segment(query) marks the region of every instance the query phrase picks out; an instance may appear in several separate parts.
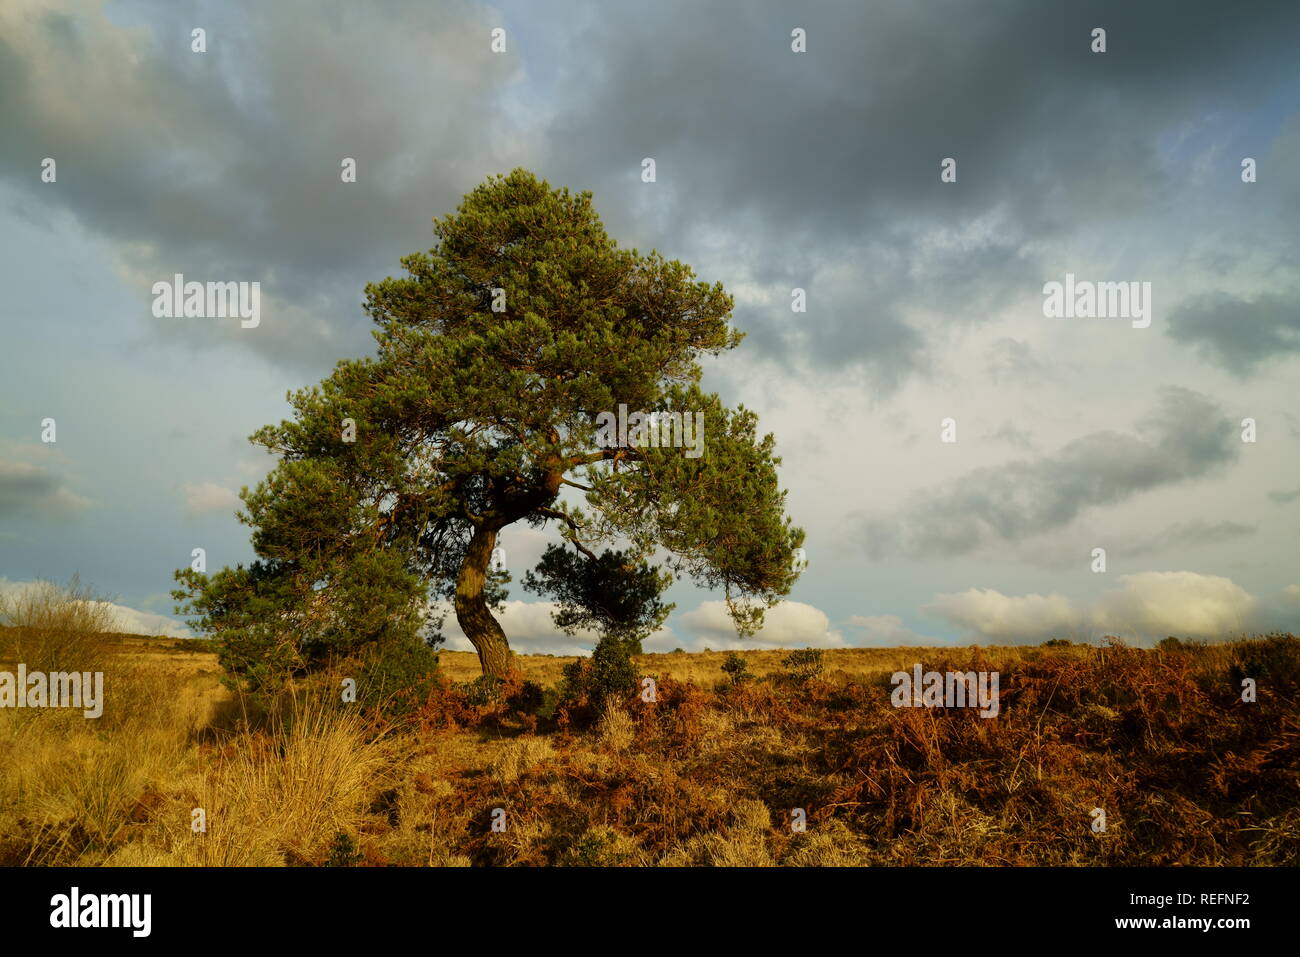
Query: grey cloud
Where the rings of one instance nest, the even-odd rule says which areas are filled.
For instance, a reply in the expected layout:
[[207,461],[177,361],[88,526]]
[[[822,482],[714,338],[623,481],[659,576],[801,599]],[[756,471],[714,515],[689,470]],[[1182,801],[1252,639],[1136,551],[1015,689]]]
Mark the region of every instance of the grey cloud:
[[861,630],[860,640],[852,642],[856,646],[893,648],[903,646],[935,647],[952,643],[951,642],[922,635],[905,626],[897,615],[877,615],[873,616],[853,615],[848,622],[851,627]]
[[1006,382],[1023,384],[1040,379],[1047,370],[1048,365],[1034,355],[1028,343],[1008,337],[1004,337],[991,344],[985,352],[987,374],[994,383]]
[[1176,549],[1186,549],[1229,542],[1252,536],[1258,531],[1256,526],[1228,520],[1213,522],[1195,519],[1185,522],[1174,523],[1152,537],[1112,546],[1110,550],[1113,554],[1124,556],[1137,556],[1166,553]]
[[1180,304],[1171,317],[1169,334],[1176,340],[1196,346],[1212,362],[1239,376],[1245,376],[1267,360],[1300,354],[1300,294],[1263,293],[1252,301],[1221,292],[1198,295]]
[[[250,0],[203,11],[208,53],[189,49],[195,12],[169,4],[146,5],[140,16],[108,16],[93,2],[76,3],[71,12],[25,16],[23,9],[0,14],[1,176],[24,191],[26,215],[45,219],[56,209],[71,211],[87,228],[110,238],[140,291],[140,318],[161,336],[202,348],[222,339],[285,363],[316,368],[372,348],[361,304],[364,283],[400,271],[398,256],[432,245],[431,219],[446,212],[487,173],[508,169],[511,137],[500,122],[496,99],[519,65],[488,50],[489,11],[460,2],[386,2],[381,10],[346,3],[257,3]],[[179,272],[194,280],[261,281],[263,319],[256,330],[214,320],[156,320],[150,314],[150,285]],[[58,182],[39,182],[40,162],[47,155],[58,161]],[[358,161],[358,183],[342,184],[339,165],[345,156]]]
[[72,517],[90,504],[86,499],[68,489],[63,478],[49,469],[26,462],[13,460],[0,460],[0,518],[25,517],[36,515],[58,518]]
[[1080,534],[1058,537],[1036,543],[1024,556],[1026,561],[1037,567],[1055,570],[1087,568],[1092,560],[1092,548],[1103,544],[1110,558],[1134,558],[1146,556],[1164,556],[1183,560],[1188,552],[1193,549],[1235,542],[1254,536],[1259,531],[1257,526],[1229,520],[1211,521],[1199,518],[1173,523],[1148,535],[1122,525],[1117,531],[1079,530]]
[[[859,368],[884,392],[929,366],[920,312],[973,322],[1042,284],[1029,240],[1072,233],[1088,222],[1138,216],[1177,205],[1157,154],[1159,138],[1213,111],[1257,104],[1293,48],[1300,8],[1107,2],[1078,9],[1024,0],[975,11],[960,2],[781,5],[775,2],[573,4],[562,18],[529,5],[513,11],[513,54],[493,57],[485,40],[500,16],[467,3],[390,0],[375,11],[343,3],[236,3],[206,13],[209,53],[189,52],[190,11],[147,3],[136,17],[106,18],[87,0],[70,13],[1,17],[0,85],[5,91],[0,174],[27,191],[26,214],[43,217],[55,205],[111,239],[141,285],[141,317],[147,316],[148,282],[169,276],[262,280],[265,318],[258,330],[189,322],[155,324],[157,335],[202,347],[220,340],[311,369],[371,348],[360,304],[364,282],[398,271],[397,257],[430,244],[429,218],[446,212],[485,175],[525,161],[555,182],[592,189],[615,235],[664,245],[673,256],[741,248],[752,280],[777,290],[804,285],[817,305],[797,324],[749,307],[737,313],[756,350],[797,367]],[[526,75],[549,96],[519,94],[546,130],[541,154],[528,150],[511,84]],[[1088,52],[1088,33],[1098,21],[1108,24],[1111,50],[1102,57]],[[35,173],[46,154],[61,162],[58,185],[39,184]],[[636,175],[644,155],[658,159],[659,181],[650,193]],[[344,155],[359,160],[360,182],[343,186],[337,166]],[[947,155],[958,159],[958,183],[940,186],[937,165]],[[809,53],[791,54],[789,32],[795,23],[808,31]]]
[[809,277],[790,276],[780,288],[805,288],[808,295],[808,313],[792,314],[787,297],[775,313],[759,313],[751,308],[737,308],[736,323],[748,333],[746,345],[754,345],[763,356],[779,361],[795,373],[809,373],[812,367],[853,364],[859,368],[876,387],[889,393],[910,373],[928,368],[924,337],[903,317],[901,297],[886,277],[859,275],[811,281]]
[[1001,441],[1026,451],[1032,451],[1034,446],[1032,438],[1028,433],[1008,421],[1004,423],[994,432],[987,437],[994,440]]
[[1300,498],[1300,486],[1294,489],[1287,491],[1276,491],[1268,493],[1269,499],[1280,504],[1288,504]]
[[1017,542],[1066,526],[1086,509],[1116,504],[1146,491],[1203,476],[1237,458],[1238,446],[1234,424],[1208,397],[1182,388],[1166,388],[1157,407],[1135,426],[1135,434],[1095,432],[1068,443],[1053,455],[979,469],[942,487],[917,493],[895,517],[867,516],[859,519],[859,530],[870,557],[877,559],[887,556],[926,557],[964,555],[991,544]]
[[[926,368],[913,309],[975,322],[1019,293],[1040,288],[1042,274],[1028,240],[1072,234],[1086,224],[1168,213],[1181,199],[1160,158],[1161,138],[1217,110],[1254,106],[1294,46],[1300,12],[1167,3],[1072,6],[1025,2],[975,10],[962,3],[802,5],[797,12],[777,3],[667,3],[639,9],[637,30],[618,19],[592,15],[568,40],[580,55],[558,84],[567,107],[551,124],[549,165],[566,181],[579,182],[614,200],[611,219],[681,249],[697,239],[702,250],[719,231],[744,243],[756,280],[778,290],[803,285],[827,262],[848,263],[862,274],[858,296],[822,296],[824,308],[807,316],[800,355],[819,367],[865,366],[887,389],[901,375]],[[760,349],[789,363],[791,338],[780,325],[748,313],[738,317]],[[1103,21],[1109,30],[1110,52],[1097,56],[1087,49],[1090,29]],[[656,158],[660,182],[649,188],[635,177],[643,155]],[[958,183],[939,184],[939,162],[948,155],[958,160]],[[789,32],[794,24],[807,29],[809,53],[791,54]],[[660,231],[637,223],[640,206],[653,206]],[[987,227],[947,244],[934,241],[983,221]]]
[[[1122,211],[1158,174],[1151,165],[1154,131],[1197,101],[1226,105],[1257,96],[1263,50],[1283,51],[1296,12],[1264,19],[1206,6],[1109,4],[1074,10],[1023,1],[976,13],[964,4],[809,4],[795,13],[778,3],[717,3],[705,8],[683,2],[656,4],[635,31],[621,21],[598,19],[574,40],[576,50],[593,52],[571,76],[592,95],[578,98],[553,127],[556,143],[589,142],[599,130],[607,149],[627,145],[628,166],[604,166],[604,179],[612,190],[626,183],[642,155],[654,155],[682,205],[711,222],[745,216],[765,220],[772,232],[854,237],[905,212],[949,220],[1010,203],[1041,225],[1063,225],[1079,211],[1104,214],[1097,201]],[[936,189],[940,158],[953,155],[981,188]],[[1105,60],[1088,52],[1088,33],[1100,18],[1108,22],[1113,42]],[[796,23],[809,31],[809,53],[790,54],[788,27]],[[1060,207],[1062,182],[1090,202]],[[577,150],[567,162],[591,173]],[[602,70],[606,83],[592,83],[592,70]],[[1123,142],[1128,147],[1112,155],[1106,147]]]

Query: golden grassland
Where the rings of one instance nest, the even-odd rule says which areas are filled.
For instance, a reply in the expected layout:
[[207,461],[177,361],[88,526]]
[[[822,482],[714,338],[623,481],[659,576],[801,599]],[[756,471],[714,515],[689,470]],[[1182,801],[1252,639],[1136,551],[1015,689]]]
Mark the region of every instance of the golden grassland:
[[[1289,636],[1157,650],[1111,647],[827,650],[822,675],[802,680],[789,674],[779,650],[741,652],[755,678],[733,685],[721,669],[726,653],[642,655],[637,672],[657,678],[656,702],[632,696],[590,716],[576,710],[540,719],[525,682],[556,686],[567,657],[518,656],[518,675],[497,696],[476,695],[477,660],[471,653],[441,652],[438,683],[418,707],[401,718],[383,717],[337,701],[338,675],[323,676],[271,701],[252,701],[223,687],[216,657],[197,642],[102,635],[93,655],[105,670],[105,710],[95,721],[67,709],[0,709],[0,865],[967,865],[1300,864],[1300,642]],[[927,670],[999,670],[1002,713],[988,720],[967,709],[892,708],[888,675],[921,662]],[[0,670],[32,651],[0,642]],[[1258,702],[1241,702],[1241,676],[1257,679]],[[1094,808],[1105,810],[1106,831],[1092,831]],[[206,831],[192,830],[194,808],[204,809]],[[795,808],[806,813],[806,831],[790,827]],[[505,832],[490,827],[497,807],[505,811]]]
[[[895,648],[841,648],[823,650],[825,670],[852,679],[874,678],[901,670],[910,670],[920,659],[918,655],[934,656],[953,649],[899,647]],[[691,653],[660,653],[635,656],[639,671],[644,674],[664,674],[680,681],[693,681],[709,689],[728,677],[721,667],[731,652],[707,651]],[[561,679],[563,666],[578,659],[572,656],[518,655],[516,659],[523,678],[548,686],[557,684]],[[746,660],[748,672],[762,679],[783,674],[788,670],[781,662],[790,652],[782,649],[758,649],[737,652]],[[472,681],[481,674],[477,654],[470,652],[441,651],[440,670],[455,682]],[[992,647],[984,649],[986,658],[994,667],[1041,653],[1037,648]],[[1053,654],[1083,655],[1087,650],[1082,646],[1052,649]]]

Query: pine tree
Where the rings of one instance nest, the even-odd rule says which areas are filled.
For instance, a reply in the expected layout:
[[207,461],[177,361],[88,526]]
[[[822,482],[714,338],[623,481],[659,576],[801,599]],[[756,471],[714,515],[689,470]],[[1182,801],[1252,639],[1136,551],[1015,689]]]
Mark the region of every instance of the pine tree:
[[[201,630],[219,639],[224,667],[255,686],[376,644],[438,639],[429,601],[446,599],[489,676],[509,670],[508,640],[491,609],[505,596],[489,565],[501,530],[517,522],[556,529],[575,557],[543,559],[533,583],[559,601],[561,624],[595,624],[640,637],[668,614],[657,596],[675,573],[723,591],[740,634],[751,634],[796,578],[793,556],[804,535],[785,515],[772,435],[758,437],[756,414],[701,391],[699,358],[733,349],[743,336],[728,325],[733,302],[720,285],[697,282],[689,266],[619,247],[606,233],[587,191],[573,195],[517,170],[488,180],[466,196],[456,213],[435,222],[435,248],[402,259],[407,275],[367,286],[366,311],[376,324],[377,356],[340,362],[322,383],[289,396],[295,416],[250,437],[281,459],[267,479],[241,494],[257,560],[210,575],[182,569],[176,594]],[[693,450],[652,441],[644,419],[610,442],[609,418],[622,407],[644,413],[702,414],[702,444]]]

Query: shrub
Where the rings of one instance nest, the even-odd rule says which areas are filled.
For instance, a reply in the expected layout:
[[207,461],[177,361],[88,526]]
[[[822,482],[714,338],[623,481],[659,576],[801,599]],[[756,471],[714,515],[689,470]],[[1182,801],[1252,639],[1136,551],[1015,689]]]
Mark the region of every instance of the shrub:
[[607,701],[617,701],[634,693],[637,685],[637,672],[631,657],[630,643],[611,636],[601,637],[589,660],[579,659],[563,666],[564,679],[558,704],[573,718],[580,717],[581,723],[587,723],[602,711]]
[[478,709],[468,702],[466,691],[469,685],[454,683],[443,674],[434,684],[429,694],[416,713],[416,722],[421,734],[427,734],[469,726],[478,720]]
[[555,707],[554,694],[535,682],[524,679],[518,671],[510,671],[504,678],[482,675],[471,681],[453,683],[444,677],[435,683],[418,710],[418,724],[422,733],[459,728],[476,727],[521,719],[525,730],[535,730],[538,718],[549,719]]
[[745,659],[735,652],[730,652],[720,668],[727,674],[733,687],[753,678],[753,676],[749,671]]
[[2,649],[33,672],[82,671],[103,671],[108,654],[108,636],[114,622],[111,604],[95,594],[74,576],[66,586],[43,580],[7,597],[0,594],[0,626],[8,627],[9,648]]
[[346,832],[338,832],[335,837],[325,866],[332,867],[353,867],[362,859],[362,855],[356,851],[355,845],[351,837]]
[[646,733],[663,735],[660,744],[670,752],[695,752],[705,731],[704,720],[713,700],[712,695],[691,682],[684,682],[665,675],[657,680],[657,696],[655,704],[638,712],[638,717]]
[[1234,686],[1239,686],[1243,678],[1250,677],[1259,682],[1267,682],[1282,701],[1300,691],[1300,639],[1290,634],[1273,633],[1265,636],[1233,644],[1234,658],[1229,671]]
[[530,680],[523,680],[517,688],[513,688],[506,698],[506,703],[512,710],[527,714],[535,715],[544,705],[546,698],[546,693],[541,685]]
[[561,854],[559,863],[565,866],[588,867],[609,867],[626,865],[635,862],[636,843],[607,825],[586,832]]
[[822,649],[808,648],[793,651],[783,659],[782,663],[789,669],[792,677],[799,681],[806,681],[818,676],[823,672],[824,664],[824,654]]
[[1044,641],[1043,643],[1043,647],[1068,647],[1072,644],[1068,639],[1060,638],[1055,638]]
[[589,690],[596,705],[602,705],[606,699],[628,696],[635,691],[637,674],[635,666],[631,659],[632,647],[626,642],[613,637],[601,639],[592,653]]
[[375,710],[388,717],[401,717],[411,714],[428,696],[435,684],[439,660],[437,653],[420,639],[407,639],[376,646],[367,653],[358,672],[358,702],[363,708]]
[[554,719],[556,711],[561,699],[560,689],[552,687],[543,688],[542,701],[533,713],[542,721],[550,721]]
[[484,707],[501,701],[503,680],[495,676],[485,674],[460,686],[464,693],[467,704],[472,707]]

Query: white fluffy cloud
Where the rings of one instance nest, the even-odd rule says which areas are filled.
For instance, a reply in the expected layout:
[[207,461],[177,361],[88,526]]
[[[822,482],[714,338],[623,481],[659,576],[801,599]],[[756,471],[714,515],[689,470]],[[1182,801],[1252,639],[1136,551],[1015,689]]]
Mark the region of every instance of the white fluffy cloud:
[[1082,617],[1067,597],[1058,594],[1042,595],[1007,596],[994,589],[971,588],[963,592],[939,595],[924,611],[939,615],[963,629],[967,634],[997,641],[1036,643],[1046,638],[1077,635],[1082,625]]
[[680,622],[690,637],[681,645],[689,651],[709,647],[715,649],[738,649],[800,647],[843,647],[848,644],[840,632],[831,628],[827,615],[817,607],[801,602],[783,601],[766,612],[764,627],[751,638],[738,638],[724,601],[706,601],[694,610],[681,615]]
[[114,631],[129,634],[183,638],[195,637],[186,626],[167,616],[112,603],[99,603],[108,606],[112,617]]
[[972,638],[1004,643],[1035,643],[1057,636],[1081,641],[1107,635],[1150,641],[1170,635],[1203,639],[1222,639],[1267,629],[1264,604],[1228,578],[1186,571],[1146,572],[1122,577],[1118,586],[1081,607],[1060,594],[1009,596],[992,589],[972,589],[959,593],[939,595],[925,610],[946,618]]
[[1121,578],[1121,587],[1102,596],[1094,605],[1090,616],[1095,627],[1110,634],[1134,633],[1159,639],[1169,635],[1198,638],[1223,638],[1249,631],[1256,616],[1257,602],[1248,592],[1227,578],[1182,571],[1178,572],[1148,572]]

